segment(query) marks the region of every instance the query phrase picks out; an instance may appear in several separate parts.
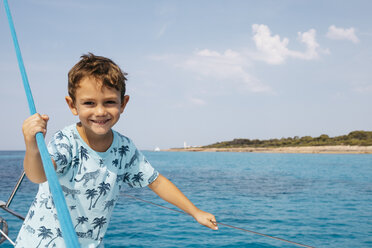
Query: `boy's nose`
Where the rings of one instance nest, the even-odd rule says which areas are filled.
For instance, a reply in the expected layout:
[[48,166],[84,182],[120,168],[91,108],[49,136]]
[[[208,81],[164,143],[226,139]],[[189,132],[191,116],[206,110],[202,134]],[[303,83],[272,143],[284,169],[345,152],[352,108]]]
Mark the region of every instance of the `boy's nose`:
[[105,115],[106,113],[106,109],[103,107],[105,106],[99,105],[96,107],[96,115],[100,115],[99,116],[101,115]]

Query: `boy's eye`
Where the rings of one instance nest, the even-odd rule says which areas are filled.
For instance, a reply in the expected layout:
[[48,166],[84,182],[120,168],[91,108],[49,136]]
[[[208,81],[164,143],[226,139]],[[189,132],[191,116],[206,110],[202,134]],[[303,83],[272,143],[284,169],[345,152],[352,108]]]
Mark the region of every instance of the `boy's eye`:
[[88,101],[83,103],[85,105],[89,105],[87,106],[92,105],[94,104],[94,102]]
[[110,100],[111,101],[106,101],[107,104],[116,104],[116,101]]

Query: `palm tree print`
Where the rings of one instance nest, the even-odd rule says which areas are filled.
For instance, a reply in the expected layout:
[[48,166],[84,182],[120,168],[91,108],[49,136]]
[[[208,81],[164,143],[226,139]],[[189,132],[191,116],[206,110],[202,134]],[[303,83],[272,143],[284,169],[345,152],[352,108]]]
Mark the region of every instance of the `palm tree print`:
[[130,176],[131,174],[127,172],[126,172],[123,177],[123,182],[125,182],[129,183],[130,181]]
[[60,164],[62,165],[66,165],[68,163],[66,155],[62,154],[58,152],[57,151],[55,158],[55,160],[56,162],[61,161]]
[[55,135],[57,136],[55,136],[57,140],[62,140],[65,136],[67,140],[68,137],[61,131],[60,131]]
[[72,172],[72,176],[70,180],[70,182],[72,182],[74,177],[74,172],[75,172],[74,168],[76,168],[80,163],[80,161],[79,156],[78,158],[77,156],[73,158],[72,163],[72,168],[73,168]]
[[134,186],[136,182],[138,182],[140,186],[141,187],[142,187],[141,182],[142,180],[143,182],[143,175],[145,175],[141,172],[140,172],[136,174],[135,174],[132,179],[132,182]]
[[131,174],[127,172],[123,175],[123,182],[128,184],[132,189],[133,187],[133,186],[130,181],[130,178]]
[[80,216],[82,217],[79,217],[76,219],[78,223],[77,223],[74,228],[76,231],[76,227],[80,224],[83,224],[88,221],[88,218],[84,216]]
[[101,159],[99,161],[99,166],[102,167],[104,163],[104,161],[105,160]]
[[116,168],[117,166],[119,162],[119,161],[120,160],[116,159],[112,161],[112,166],[113,164]]
[[68,144],[64,143],[60,143],[56,145],[60,148],[64,148],[69,154],[71,158],[72,156],[72,146]]
[[62,132],[61,131],[57,133],[55,137],[57,140],[62,140],[64,136]]
[[92,207],[95,208],[96,204],[98,200],[101,196],[102,195],[106,195],[107,191],[111,190],[110,189],[110,185],[111,187],[110,183],[101,182],[98,187],[99,191],[99,195],[96,200]]
[[62,237],[62,233],[60,229],[61,228],[56,228],[57,234],[54,238],[49,241],[47,245],[45,245],[45,247],[49,247],[49,246],[51,243],[52,242],[57,238],[60,237]]
[[123,156],[127,154],[128,151],[129,153],[129,146],[124,146],[124,145],[120,147],[119,150],[119,155],[121,156],[119,169],[121,169],[121,167]]
[[98,218],[98,217],[94,219],[92,224],[95,226],[92,228],[96,229],[97,227],[99,228],[98,231],[96,239],[97,241],[100,233],[101,228],[107,223],[106,220],[107,219],[103,216],[100,218]]
[[82,146],[80,146],[80,157],[81,161],[78,174],[81,174],[81,169],[84,159],[87,160],[89,159],[88,150]]
[[126,168],[133,166],[135,161],[138,160],[139,156],[139,154],[138,150],[136,150],[129,163],[126,164],[125,167]]
[[87,199],[90,199],[90,205],[88,210],[91,210],[92,204],[93,199],[98,195],[98,191],[95,189],[87,189],[85,193],[87,195]]
[[41,226],[41,228],[40,226],[38,230],[39,232],[38,237],[41,237],[41,239],[38,245],[36,246],[39,247],[41,243],[44,239],[51,238],[52,238],[53,232],[52,233],[51,229],[46,228],[45,226]]

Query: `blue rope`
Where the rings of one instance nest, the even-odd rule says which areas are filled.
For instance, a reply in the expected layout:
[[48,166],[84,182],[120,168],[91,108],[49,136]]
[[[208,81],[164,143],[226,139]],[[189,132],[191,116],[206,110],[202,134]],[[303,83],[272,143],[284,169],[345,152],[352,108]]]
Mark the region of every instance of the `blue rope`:
[[[46,175],[50,190],[52,194],[61,228],[62,234],[65,241],[66,247],[71,248],[80,247],[76,233],[74,229],[64,196],[56,174],[54,168],[53,164],[46,146],[42,132],[36,133],[36,139],[42,160],[44,169]],[[32,115],[36,113],[36,110],[24,65],[15,30],[13,22],[7,0],[4,0],[4,4],[10,28],[17,57],[19,67],[22,77],[24,87],[28,102],[30,113]]]

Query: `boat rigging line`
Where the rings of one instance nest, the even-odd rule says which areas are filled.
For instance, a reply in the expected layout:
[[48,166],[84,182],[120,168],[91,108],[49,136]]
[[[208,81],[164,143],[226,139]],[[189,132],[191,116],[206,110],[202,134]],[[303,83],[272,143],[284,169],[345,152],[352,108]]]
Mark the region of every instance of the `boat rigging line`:
[[17,182],[17,183],[14,188],[7,202],[6,203],[1,201],[0,202],[0,207],[2,208],[9,213],[15,216],[24,221],[25,219],[24,217],[13,210],[9,208],[10,205],[13,199],[21,184],[25,176],[25,172],[23,171]]
[[[8,237],[6,233],[4,233],[0,228],[0,231],[1,235],[7,239],[14,247],[15,245],[15,243]],[[2,241],[1,242],[2,244]]]
[[[25,172],[23,171],[14,188],[7,202],[0,201],[0,208],[4,209],[7,212],[20,219],[24,222],[25,219],[22,215],[11,209],[9,207],[22,182],[24,178],[25,174]],[[4,219],[0,217],[0,244],[7,240],[15,247],[15,243],[7,236],[8,234],[8,227],[7,223]]]
[[[242,228],[237,227],[223,223],[219,222],[214,222],[212,223],[235,229],[251,233],[269,238],[274,239],[285,242],[295,245],[308,248],[315,248],[315,247],[307,245],[292,241],[277,237],[261,233]],[[188,213],[178,210],[170,208],[167,207],[162,205],[151,202],[137,197],[123,193],[120,194],[124,196],[130,198],[147,203],[155,206],[169,210],[180,213],[185,215],[189,215]]]
[[15,245],[15,243],[7,236],[8,230],[7,224],[4,219],[3,220],[0,216],[0,244],[4,242],[6,240],[8,240],[14,247]]

